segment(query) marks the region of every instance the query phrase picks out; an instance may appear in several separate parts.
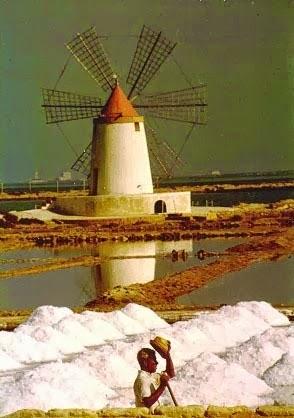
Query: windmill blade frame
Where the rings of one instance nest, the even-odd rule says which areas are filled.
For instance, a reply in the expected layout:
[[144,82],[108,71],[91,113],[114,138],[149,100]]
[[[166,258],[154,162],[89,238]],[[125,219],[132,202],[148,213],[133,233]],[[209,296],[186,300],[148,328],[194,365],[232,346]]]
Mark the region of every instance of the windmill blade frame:
[[42,107],[44,108],[46,117],[46,123],[49,124],[95,117],[99,116],[102,105],[102,101],[99,97],[82,95],[80,94],[63,91],[42,88],[43,102]]
[[184,166],[185,162],[180,158],[170,144],[169,144],[164,140],[159,138],[154,129],[145,121],[145,127],[147,140],[147,144],[150,155],[151,170],[153,178],[157,177],[164,178],[170,178],[172,175],[172,171],[173,171]]
[[114,74],[110,62],[102,44],[100,41],[95,28],[91,26],[91,28],[81,33],[78,33],[66,46],[75,58],[101,88],[106,92],[114,87],[115,83]]
[[140,94],[157,72],[161,66],[174,49],[177,44],[170,41],[162,35],[162,32],[155,31],[145,25],[143,25],[136,48],[126,81],[131,87],[130,91],[128,95],[128,99],[132,98],[133,93]]
[[154,117],[159,118],[200,125],[205,125],[207,121],[207,85],[202,85],[200,86],[195,86],[185,89],[161,93],[152,95],[140,96],[140,103],[135,106],[144,111],[144,114]]
[[91,150],[92,142],[90,142],[73,164],[72,163],[71,169],[77,171],[77,172],[81,172],[85,175],[88,176],[90,172],[91,154],[92,148]]

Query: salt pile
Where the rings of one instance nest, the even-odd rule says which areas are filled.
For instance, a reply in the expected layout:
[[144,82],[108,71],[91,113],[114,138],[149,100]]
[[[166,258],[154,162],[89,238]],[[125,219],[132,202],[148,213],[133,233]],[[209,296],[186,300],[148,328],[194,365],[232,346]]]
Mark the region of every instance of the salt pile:
[[167,322],[165,321],[152,311],[149,309],[143,306],[132,303],[127,304],[121,311],[128,316],[136,320],[147,329],[157,329],[164,328],[168,326]]
[[264,379],[267,383],[273,387],[276,386],[283,386],[290,385],[294,386],[294,353],[292,354],[284,354],[281,359],[264,373]]
[[177,401],[181,404],[185,403],[196,404],[208,404],[234,406],[233,405],[243,404],[245,399],[247,405],[252,406],[260,403],[259,398],[272,392],[271,388],[264,382],[253,375],[247,372],[241,367],[233,363],[228,363],[212,353],[203,353],[192,361],[187,363],[179,372],[173,382],[173,387],[176,393],[181,392],[180,387],[185,387],[185,392],[182,393],[182,397]]
[[253,337],[248,341],[232,349],[228,350],[222,358],[228,361],[226,362],[239,364],[241,366],[246,370],[256,376],[260,376],[261,377],[266,370],[282,358],[284,351],[281,349],[275,346],[270,342],[266,342],[260,341],[259,337]]
[[[170,383],[180,405],[194,404],[235,405],[239,404],[255,407],[262,404],[278,402],[293,403],[294,367],[294,330],[287,318],[265,302],[243,302],[233,306],[226,306],[212,313],[204,313],[191,320],[169,325],[149,309],[132,303],[121,310],[108,313],[99,313],[87,311],[77,315],[69,309],[46,306],[37,308],[26,322],[13,332],[0,331],[0,416],[25,408],[37,408],[45,410],[53,408],[80,408],[99,409],[105,407],[134,407],[132,387],[138,369],[136,354],[141,347],[149,345],[149,340],[157,335],[165,336],[171,341],[172,349],[171,353],[176,369],[176,376]],[[158,372],[165,368],[165,361],[157,355],[159,362]],[[171,403],[170,395],[166,392],[161,402]]]

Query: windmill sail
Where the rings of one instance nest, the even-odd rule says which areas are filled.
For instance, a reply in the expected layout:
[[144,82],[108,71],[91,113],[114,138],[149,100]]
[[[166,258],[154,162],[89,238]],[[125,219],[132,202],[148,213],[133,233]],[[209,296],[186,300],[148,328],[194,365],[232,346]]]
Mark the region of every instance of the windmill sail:
[[167,92],[155,95],[141,96],[140,104],[137,104],[136,107],[144,111],[145,114],[151,116],[159,118],[185,122],[201,125],[206,124],[207,116],[207,91],[206,86],[197,86],[186,89],[175,91]]
[[149,150],[152,176],[154,178],[158,177],[163,178],[168,178],[172,176],[177,169],[182,168],[186,163],[180,158],[172,147],[165,140],[159,139],[154,129],[149,125],[145,123],[146,132],[148,149]]
[[46,89],[42,89],[43,99],[43,104],[42,106],[45,110],[47,124],[55,123],[73,120],[96,117],[99,116],[102,105],[100,97],[88,96],[62,91]]
[[91,141],[85,149],[84,149],[82,153],[73,164],[72,163],[71,169],[82,173],[87,176],[90,174],[91,153],[92,144]]
[[162,35],[162,32],[157,32],[144,25],[139,38],[137,46],[129,72],[127,79],[127,83],[131,85],[131,89],[128,95],[128,99],[132,97],[133,93],[140,94],[156,73],[175,47],[177,44],[170,41]]
[[[206,85],[190,87],[186,89],[144,96],[140,94],[158,72],[177,44],[170,41],[159,32],[143,25],[127,78],[127,82],[130,86],[130,91],[127,99],[133,98],[133,106],[148,116],[184,122],[201,125],[206,123],[207,112]],[[112,90],[117,82],[108,58],[96,32],[95,28],[91,28],[77,35],[66,45],[71,53],[80,64],[104,91]],[[93,96],[89,96],[63,91],[43,89],[43,106],[48,124],[87,118],[95,118],[99,116],[103,106],[100,98]],[[181,168],[184,163],[168,143],[164,141],[160,141],[151,127],[146,126],[147,142],[151,163],[153,177],[170,177],[177,168]],[[91,144],[89,144],[71,168],[89,175],[91,160]],[[135,105],[135,95],[140,97]],[[66,65],[60,74],[63,75]]]
[[96,82],[96,83],[100,85],[104,91],[107,91],[115,85],[114,73],[111,67],[109,60],[96,32],[96,29],[92,27],[83,33],[79,33],[66,45],[75,58]]

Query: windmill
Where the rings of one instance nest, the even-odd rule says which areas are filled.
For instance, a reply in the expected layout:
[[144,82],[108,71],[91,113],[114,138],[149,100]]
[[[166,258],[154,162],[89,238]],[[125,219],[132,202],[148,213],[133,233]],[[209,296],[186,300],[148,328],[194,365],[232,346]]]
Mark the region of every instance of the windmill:
[[[43,89],[43,104],[48,124],[88,118],[93,118],[93,134],[92,141],[75,162],[72,168],[90,172],[90,194],[94,196],[150,194],[153,190],[150,166],[150,161],[155,170],[168,177],[173,167],[182,163],[180,158],[168,143],[159,141],[154,130],[146,125],[148,140],[147,144],[143,119],[138,112],[142,112],[147,116],[197,125],[206,124],[206,85],[193,86],[185,89],[144,96],[143,91],[155,76],[165,61],[177,45],[166,38],[163,34],[144,25],[141,31],[126,82],[131,88],[126,96],[118,83],[118,78],[113,70],[94,27],[82,33],[78,33],[66,46],[73,56],[105,93],[111,94],[105,104],[101,98],[52,89]],[[133,129],[140,140],[135,142]]]

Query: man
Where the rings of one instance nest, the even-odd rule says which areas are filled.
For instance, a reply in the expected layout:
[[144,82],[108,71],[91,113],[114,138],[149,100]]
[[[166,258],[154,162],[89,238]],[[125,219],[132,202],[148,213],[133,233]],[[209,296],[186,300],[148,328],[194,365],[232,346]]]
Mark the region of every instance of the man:
[[134,383],[135,403],[137,407],[148,407],[151,413],[154,413],[155,408],[160,405],[158,400],[164,391],[168,383],[169,379],[175,376],[174,366],[170,354],[170,345],[166,352],[160,351],[160,355],[166,360],[166,370],[162,373],[156,373],[157,363],[156,354],[154,350],[147,348],[143,348],[138,352],[137,357],[141,370],[138,371],[138,375]]

